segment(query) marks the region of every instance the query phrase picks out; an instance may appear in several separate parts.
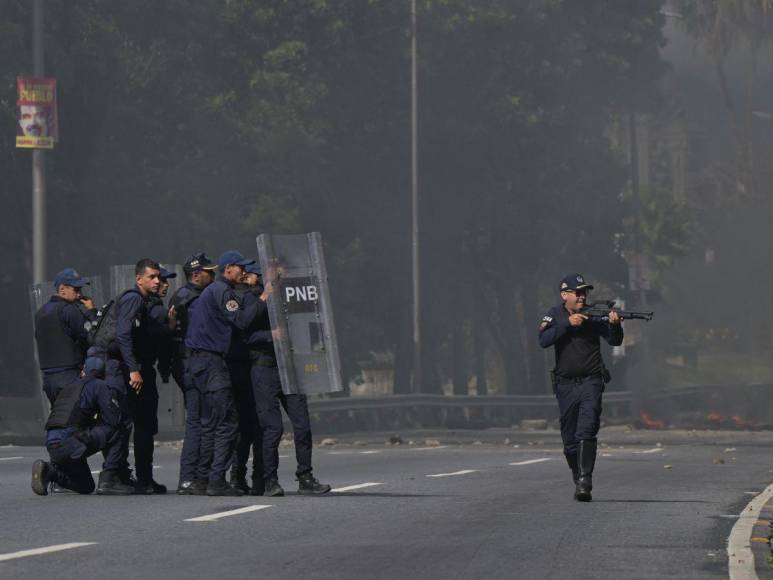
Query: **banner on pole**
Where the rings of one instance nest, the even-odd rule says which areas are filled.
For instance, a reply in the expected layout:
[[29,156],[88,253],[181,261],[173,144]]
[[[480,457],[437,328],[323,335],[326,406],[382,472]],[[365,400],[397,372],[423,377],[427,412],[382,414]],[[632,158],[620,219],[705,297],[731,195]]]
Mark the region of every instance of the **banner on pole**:
[[17,77],[17,121],[16,148],[27,148],[53,149],[55,143],[58,139],[58,122],[56,92],[56,79],[49,78]]

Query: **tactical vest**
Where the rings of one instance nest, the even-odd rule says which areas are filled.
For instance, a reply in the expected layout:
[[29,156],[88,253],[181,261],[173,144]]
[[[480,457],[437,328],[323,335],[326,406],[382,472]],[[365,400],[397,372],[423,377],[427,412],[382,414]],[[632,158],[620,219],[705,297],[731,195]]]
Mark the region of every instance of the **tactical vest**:
[[88,378],[78,380],[64,387],[54,402],[51,412],[45,426],[45,430],[73,427],[80,429],[84,429],[89,427],[93,419],[92,415],[85,411],[80,406],[80,400],[83,388],[88,380],[93,380],[93,376]]
[[82,365],[85,358],[85,347],[66,333],[64,324],[61,318],[61,312],[69,303],[63,300],[56,302],[54,308],[43,307],[35,315],[35,336],[37,341],[39,364],[41,369],[78,367]]
[[191,305],[196,299],[198,299],[203,291],[203,288],[195,286],[191,287],[185,286],[189,293],[186,297],[180,297],[179,293],[182,288],[174,294],[170,302],[170,306],[175,308],[176,316],[176,327],[173,334],[173,340],[178,343],[184,343],[185,337],[187,332],[189,319],[188,312]]

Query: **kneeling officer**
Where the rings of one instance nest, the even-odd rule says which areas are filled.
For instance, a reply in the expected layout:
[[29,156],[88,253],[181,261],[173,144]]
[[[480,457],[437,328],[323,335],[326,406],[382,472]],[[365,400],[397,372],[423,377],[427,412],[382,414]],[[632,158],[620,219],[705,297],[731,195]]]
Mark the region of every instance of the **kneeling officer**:
[[38,459],[33,465],[31,487],[37,495],[47,495],[49,483],[54,483],[64,488],[83,494],[94,492],[95,486],[87,460],[90,456],[102,450],[105,459],[97,493],[104,495],[129,495],[134,493],[134,488],[121,482],[119,478],[110,476],[119,468],[121,448],[129,434],[122,426],[119,400],[104,380],[104,361],[97,357],[89,357],[85,363],[82,377],[69,385],[65,386],[55,401],[46,425],[47,433],[46,446],[51,459],[50,463]]

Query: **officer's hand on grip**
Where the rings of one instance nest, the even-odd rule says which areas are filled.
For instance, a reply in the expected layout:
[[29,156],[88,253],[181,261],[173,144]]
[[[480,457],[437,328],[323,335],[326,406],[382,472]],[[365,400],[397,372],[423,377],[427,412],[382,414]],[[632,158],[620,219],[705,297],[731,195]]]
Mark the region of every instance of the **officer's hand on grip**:
[[610,324],[618,324],[623,320],[619,313],[614,311],[610,311],[609,316],[609,320]]
[[87,309],[92,311],[95,307],[95,306],[92,299],[90,297],[86,296],[81,296],[80,299],[81,304]]
[[143,380],[140,371],[133,371],[129,373],[130,383],[131,388],[134,389],[138,394],[141,390],[143,385]]
[[577,313],[569,316],[568,320],[569,320],[570,325],[574,327],[578,327],[582,325],[584,321],[588,319],[588,316],[581,314]]

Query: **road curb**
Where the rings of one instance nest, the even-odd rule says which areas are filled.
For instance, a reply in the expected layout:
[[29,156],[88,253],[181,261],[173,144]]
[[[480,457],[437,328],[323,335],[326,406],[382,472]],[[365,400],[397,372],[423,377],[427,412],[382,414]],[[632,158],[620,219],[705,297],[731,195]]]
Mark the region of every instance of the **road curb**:
[[[728,572],[731,580],[759,580],[758,572],[768,570],[768,557],[770,553],[770,517],[773,517],[773,484],[770,484],[764,491],[753,498],[740,514],[736,523],[733,527],[728,542],[727,552],[728,558]],[[766,513],[769,517],[763,520]]]

